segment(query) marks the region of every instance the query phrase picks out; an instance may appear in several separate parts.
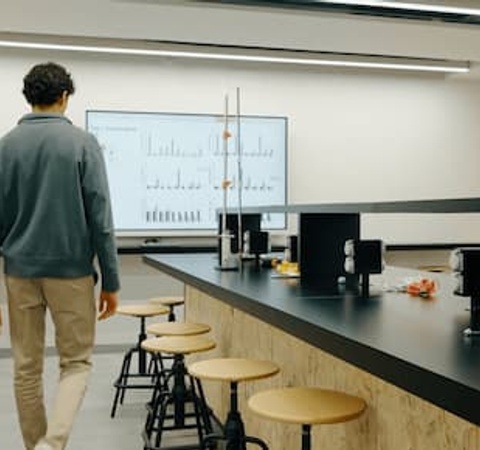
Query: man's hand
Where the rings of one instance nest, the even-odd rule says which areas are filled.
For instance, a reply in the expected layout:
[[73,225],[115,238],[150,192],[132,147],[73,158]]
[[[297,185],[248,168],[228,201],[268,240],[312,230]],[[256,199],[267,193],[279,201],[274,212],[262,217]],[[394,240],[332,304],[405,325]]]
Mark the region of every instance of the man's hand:
[[103,320],[108,318],[115,314],[118,304],[118,296],[116,292],[111,292],[101,291],[100,295],[99,304],[99,313],[98,320]]

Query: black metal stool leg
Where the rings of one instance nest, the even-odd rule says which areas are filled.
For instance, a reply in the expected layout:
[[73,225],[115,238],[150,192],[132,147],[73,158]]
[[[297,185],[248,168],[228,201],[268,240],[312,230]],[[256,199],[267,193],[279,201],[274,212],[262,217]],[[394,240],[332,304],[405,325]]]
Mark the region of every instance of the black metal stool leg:
[[125,362],[125,370],[123,373],[123,375],[120,386],[120,395],[119,402],[122,406],[124,400],[126,389],[128,382],[130,371],[132,356],[137,350],[136,348],[132,348],[127,354]]
[[166,417],[166,409],[171,402],[170,397],[171,393],[168,388],[168,384],[173,374],[171,373],[163,376],[163,379],[158,379],[155,391],[152,395],[152,400],[147,405],[147,415],[142,435],[145,443],[145,450],[151,448],[152,435],[154,431],[158,431],[155,437],[155,447],[158,447],[160,442],[163,431],[163,423]]
[[185,407],[187,392],[185,380],[185,377],[187,373],[184,362],[184,355],[174,355],[174,384],[172,391],[172,397],[174,409],[174,423],[175,427],[183,427],[185,424]]
[[174,322],[176,321],[176,317],[174,311],[174,305],[169,305],[169,310],[168,321],[170,322]]
[[221,441],[225,440],[225,437],[221,434],[211,434],[204,437],[200,444],[199,450],[205,450],[215,448],[215,444],[217,441]]
[[[140,317],[140,331],[138,336],[138,340],[135,346],[128,350],[124,357],[119,377],[114,383],[116,390],[111,412],[111,418],[114,418],[118,405],[123,403],[127,389],[150,389],[154,387],[155,381],[154,377],[160,372],[159,367],[159,362],[156,356],[152,356],[151,363],[147,369],[147,352],[142,348],[141,343],[147,338],[146,331],[146,317]],[[138,354],[138,373],[130,373],[133,354]],[[129,379],[137,377],[149,379],[149,382],[145,384],[129,384]]]
[[198,398],[199,404],[199,412],[201,416],[204,430],[207,435],[213,433],[212,416],[212,412],[207,403],[202,384],[200,380],[191,376],[190,375],[191,382],[194,387],[194,395]]
[[140,375],[147,375],[146,352],[141,346],[141,343],[147,338],[146,331],[146,321],[145,317],[141,317],[141,324],[140,333],[138,339],[137,346],[139,354],[138,363],[139,364],[138,369]]
[[158,373],[164,369],[163,359],[161,354],[152,354],[151,357],[147,370],[148,374],[151,374],[153,377]]
[[246,450],[245,439],[245,433],[243,421],[238,410],[238,382],[230,382],[230,410],[228,413],[224,429],[225,438],[227,442],[226,445],[227,450]]
[[125,355],[123,359],[122,365],[119,377],[117,379],[114,384],[115,388],[116,388],[114,400],[112,407],[111,414],[111,418],[114,418],[116,411],[117,406],[120,400],[120,404],[123,403],[124,388],[122,387],[127,383],[129,369],[131,358],[132,352],[133,354],[134,349],[130,349]]
[[250,436],[246,436],[245,438],[245,442],[254,444],[260,447],[264,450],[269,450],[267,444],[259,438]]
[[311,426],[309,425],[304,424],[303,426],[302,424],[302,450],[311,450]]
[[158,411],[163,400],[168,391],[167,385],[168,381],[168,376],[160,371],[157,375],[154,389],[153,390],[151,400],[146,404],[147,410],[147,416],[144,427],[144,433],[145,439],[149,441],[153,432],[155,428],[155,422],[158,415]]
[[[197,428],[198,442],[191,445],[180,446],[177,450],[181,448],[197,449],[207,432],[211,431],[212,427],[200,381],[196,383],[194,378],[189,375],[185,365],[185,358],[183,354],[175,354],[172,369],[168,370],[163,380],[157,381],[156,392],[148,409],[149,410],[142,435],[144,440],[144,448],[157,450],[166,449],[173,450],[173,447],[162,447],[163,432],[170,430]],[[187,403],[193,403],[193,413],[185,411]],[[186,419],[194,419],[193,423]]]
[[158,425],[156,429],[157,433],[155,437],[155,447],[160,448],[161,441],[163,434],[164,429],[164,425],[167,415],[167,409],[169,405],[173,403],[173,399],[170,397],[165,401],[161,402],[160,406],[160,410],[158,414],[157,419]]
[[207,448],[216,441],[225,441],[225,450],[246,450],[246,444],[251,443],[259,446],[264,450],[268,450],[268,447],[265,442],[258,438],[250,436],[246,436],[244,425],[241,415],[238,409],[238,382],[230,382],[230,409],[227,416],[222,435],[216,434],[212,434],[205,436],[201,443],[200,449],[203,450]]
[[195,379],[193,376],[189,375],[189,381],[193,397],[193,402],[195,418],[196,423],[200,425],[197,428],[197,432],[199,440],[198,442],[202,442],[204,435],[212,432],[212,428],[210,416],[208,412],[208,407],[207,407],[205,398],[203,394],[203,389],[200,380]]

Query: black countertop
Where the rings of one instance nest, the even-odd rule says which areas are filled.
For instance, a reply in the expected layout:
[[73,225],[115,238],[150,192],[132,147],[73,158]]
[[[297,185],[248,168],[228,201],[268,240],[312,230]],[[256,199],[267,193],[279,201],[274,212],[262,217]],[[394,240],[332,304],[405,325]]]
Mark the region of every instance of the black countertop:
[[272,279],[270,269],[256,269],[250,262],[240,271],[216,271],[217,256],[212,254],[145,255],[144,262],[166,273],[280,329],[471,422],[480,425],[480,337],[465,338],[462,331],[469,326],[469,299],[454,296],[451,277],[446,274],[426,274],[439,281],[439,291],[433,299],[424,299],[394,292],[384,292],[382,286],[399,284],[408,276],[419,276],[418,272],[401,269],[387,268],[383,275],[371,277],[371,298],[364,299],[352,293],[324,292],[302,285],[299,279]]
[[[455,198],[418,200],[373,202],[341,203],[305,204],[271,205],[249,207],[243,206],[242,213],[260,213],[264,212],[279,213],[311,213],[339,214],[343,213],[347,214],[374,213],[476,213],[480,212],[480,198]],[[229,212],[235,213],[238,212],[235,208],[230,208]]]

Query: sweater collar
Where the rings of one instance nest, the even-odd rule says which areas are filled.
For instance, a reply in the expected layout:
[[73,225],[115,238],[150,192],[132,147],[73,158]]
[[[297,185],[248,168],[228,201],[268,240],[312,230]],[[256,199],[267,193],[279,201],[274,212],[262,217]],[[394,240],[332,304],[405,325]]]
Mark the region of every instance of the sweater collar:
[[63,121],[71,124],[72,122],[65,116],[61,114],[49,113],[28,113],[21,118],[18,123],[35,123],[48,122]]

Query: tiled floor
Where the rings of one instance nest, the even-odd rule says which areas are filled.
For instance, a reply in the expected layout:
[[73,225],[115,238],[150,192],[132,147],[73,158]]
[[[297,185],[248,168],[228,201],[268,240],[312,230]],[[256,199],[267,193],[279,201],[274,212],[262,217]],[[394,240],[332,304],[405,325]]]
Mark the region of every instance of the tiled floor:
[[[143,442],[141,434],[146,415],[145,404],[149,397],[146,391],[134,390],[127,392],[123,406],[118,407],[115,419],[111,419],[110,414],[114,393],[113,383],[118,375],[124,352],[136,341],[139,328],[139,321],[128,317],[116,316],[99,324],[97,328],[97,344],[94,356],[93,370],[86,396],[66,450],[143,450]],[[0,450],[24,450],[18,426],[13,394],[12,375],[12,362],[9,349],[8,324],[2,277],[0,273],[0,307],[3,311],[5,324],[0,340]],[[152,269],[142,267],[138,260],[122,264],[123,282],[121,299],[122,303],[143,301],[151,296],[170,295],[179,295],[183,293],[182,286],[174,280],[165,279]],[[57,376],[57,366],[58,362],[53,345],[51,322],[47,317],[47,354],[45,372],[46,398],[51,399]],[[192,432],[179,432],[179,439],[191,441]],[[165,438],[165,444],[176,445],[177,438],[170,435]],[[178,313],[179,320],[184,316],[181,308]],[[163,318],[156,320],[167,320]]]
[[[145,414],[145,393],[138,391],[127,396],[125,402],[114,419],[110,419],[110,409],[113,396],[112,381],[116,375],[120,354],[96,354],[94,360],[94,369],[87,394],[67,448],[71,450],[87,450],[91,449],[106,450],[130,450],[143,448],[140,434]],[[23,449],[17,422],[11,385],[12,374],[11,359],[1,358],[0,363],[0,396],[2,400],[0,405],[0,440],[2,449]],[[52,389],[57,378],[56,369],[57,357],[47,357],[46,370],[45,374],[47,399],[51,397]]]
[[[146,416],[145,404],[149,399],[149,392],[142,390],[131,390],[127,392],[123,405],[118,406],[115,418],[109,418],[114,396],[113,382],[118,375],[123,356],[123,349],[128,349],[131,345],[118,343],[98,345],[93,360],[93,369],[88,390],[69,443],[67,450],[143,450],[142,429]],[[17,421],[12,386],[12,359],[7,355],[8,350],[4,348],[0,361],[0,450],[24,450]],[[45,370],[45,381],[47,404],[51,400],[57,377],[57,367],[58,361],[53,349],[49,347]],[[194,431],[170,432],[165,435],[164,445],[176,445],[195,442]],[[110,318],[112,327],[117,323],[122,328],[120,317]],[[4,341],[9,341],[5,333],[0,338]]]
[[[89,386],[87,393],[68,445],[67,450],[143,450],[143,442],[141,434],[146,415],[145,403],[149,400],[148,392],[140,390],[132,390],[127,392],[123,405],[118,406],[114,420],[109,417],[114,395],[113,382],[118,375],[123,355],[119,348],[129,349],[129,345],[116,344],[111,346],[111,351],[108,345],[100,346],[94,355],[94,364]],[[4,354],[0,359],[0,450],[23,450],[15,409],[12,384],[12,359]],[[58,359],[54,354],[46,357],[45,378],[47,404],[50,401],[57,376],[57,367]],[[189,432],[178,432],[175,436],[171,431],[165,438],[165,445],[178,445],[174,442],[194,442],[194,435]],[[0,339],[9,341],[5,333]],[[118,318],[111,318],[112,323]],[[50,349],[49,354],[54,353]]]

